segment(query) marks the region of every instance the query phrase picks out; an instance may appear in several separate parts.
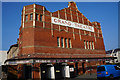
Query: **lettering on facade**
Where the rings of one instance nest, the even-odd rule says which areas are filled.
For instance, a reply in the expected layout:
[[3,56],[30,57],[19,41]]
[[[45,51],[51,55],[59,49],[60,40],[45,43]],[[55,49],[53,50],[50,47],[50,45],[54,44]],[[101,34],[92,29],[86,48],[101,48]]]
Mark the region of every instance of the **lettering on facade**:
[[66,20],[57,18],[55,17],[51,17],[51,23],[59,25],[66,26],[79,29],[86,30],[87,31],[94,32],[94,27],[86,25],[85,25],[78,23]]

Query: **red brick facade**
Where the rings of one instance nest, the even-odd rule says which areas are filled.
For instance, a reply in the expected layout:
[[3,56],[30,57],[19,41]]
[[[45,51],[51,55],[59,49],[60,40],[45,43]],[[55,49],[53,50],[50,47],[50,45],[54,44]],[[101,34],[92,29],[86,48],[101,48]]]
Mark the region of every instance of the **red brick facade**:
[[[17,59],[21,58],[23,63],[17,64],[18,73],[17,76],[18,79],[25,78],[24,71],[24,65],[22,64],[26,64],[32,66],[32,79],[37,79],[41,78],[41,73],[42,75],[40,64],[41,66],[41,62],[37,62],[37,59],[44,58],[49,58],[49,60],[56,58],[62,59],[63,58],[67,60],[70,59],[74,59],[75,60],[80,59],[77,61],[68,61],[67,64],[72,65],[73,65],[76,70],[78,74],[89,73],[89,67],[92,66],[92,72],[96,72],[96,69],[97,65],[104,64],[104,61],[97,59],[103,59],[101,58],[106,57],[105,53],[105,49],[103,39],[102,32],[101,28],[100,23],[96,22],[90,22],[78,9],[75,2],[69,2],[68,7],[69,8],[65,8],[52,13],[53,12],[49,12],[44,6],[34,4],[32,5],[24,6],[23,10],[22,11],[21,21],[21,25],[20,29],[18,42],[19,50],[18,56],[19,57],[15,58],[17,63]],[[64,20],[78,23],[83,24],[89,26],[93,26],[91,27],[95,30],[93,32],[87,30],[74,28],[69,26],[66,26],[55,24],[52,23],[52,17],[58,18]],[[27,63],[23,60],[27,58],[35,60],[36,58],[36,62],[34,65],[34,62],[28,63],[30,62]],[[51,62],[52,64],[56,64],[56,62]],[[88,61],[86,60],[89,59]],[[85,69],[85,73],[84,71]]]
[[[71,78],[71,74],[74,75],[82,74],[87,73],[91,73],[96,72],[96,69],[98,65],[106,64],[105,63],[105,59],[113,58],[111,57],[106,56],[101,27],[100,23],[96,22],[90,22],[78,9],[75,2],[69,2],[68,7],[57,11],[55,12],[50,12],[43,6],[34,4],[32,5],[24,6],[22,11],[21,20],[21,26],[19,32],[18,46],[19,48],[18,56],[7,60],[6,61],[5,63],[9,65],[17,65],[15,66],[7,66],[11,68],[7,68],[10,69],[14,69],[12,71],[8,69],[9,77],[12,80],[11,74],[15,76],[14,78],[19,80],[23,79],[28,80],[26,79],[43,80],[47,80],[45,79],[41,79],[46,77],[49,75],[41,75],[47,73],[48,67],[44,67],[44,65],[51,64],[55,69],[56,65],[58,64],[62,65],[62,63],[67,65],[63,65],[65,66],[69,66],[69,70],[70,76]],[[73,74],[70,70],[70,66],[74,69]],[[51,72],[55,72],[58,71],[56,68],[55,70]],[[72,23],[76,24],[74,26],[76,27],[73,27]],[[84,26],[82,29],[80,25]],[[66,26],[66,25],[70,25],[71,26]],[[55,23],[53,23],[53,19]],[[57,75],[56,72],[55,75]],[[59,25],[57,24],[60,23]],[[45,68],[46,70],[43,69]],[[56,76],[55,79],[57,78]]]
[[[68,7],[69,8],[65,8],[52,13],[53,12],[49,12],[44,6],[34,4],[32,5],[24,6],[23,10],[22,11],[22,15],[20,31],[19,36],[19,47],[20,53],[19,51],[19,56],[24,55],[29,55],[32,57],[40,57],[45,58],[43,57],[56,58],[69,58],[74,57],[72,58],[81,57],[101,57],[105,56],[105,49],[103,39],[102,32],[101,28],[100,23],[96,22],[91,22],[78,10],[75,2],[69,2]],[[86,25],[91,26],[94,28],[94,32],[92,32],[85,30],[73,28],[66,26],[59,25],[51,23],[51,17],[55,17],[57,18],[66,20],[74,22],[79,23]],[[62,37],[64,41],[63,42],[64,47],[62,49],[61,41]],[[59,36],[60,44],[58,48],[57,44],[58,46],[57,39]],[[71,47],[70,49],[69,38],[71,41]],[[67,47],[66,49],[65,38],[67,42]],[[85,50],[85,46],[86,44],[86,48]],[[32,17],[30,16],[32,15]],[[89,50],[88,48],[89,46]],[[31,17],[31,20],[30,18]]]

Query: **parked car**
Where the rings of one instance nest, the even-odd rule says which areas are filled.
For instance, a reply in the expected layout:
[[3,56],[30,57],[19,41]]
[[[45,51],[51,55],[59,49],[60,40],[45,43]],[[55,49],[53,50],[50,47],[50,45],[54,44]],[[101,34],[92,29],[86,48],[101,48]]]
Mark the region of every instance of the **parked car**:
[[120,66],[116,65],[100,65],[102,66],[97,66],[97,77],[98,79],[103,78],[113,78],[120,77]]

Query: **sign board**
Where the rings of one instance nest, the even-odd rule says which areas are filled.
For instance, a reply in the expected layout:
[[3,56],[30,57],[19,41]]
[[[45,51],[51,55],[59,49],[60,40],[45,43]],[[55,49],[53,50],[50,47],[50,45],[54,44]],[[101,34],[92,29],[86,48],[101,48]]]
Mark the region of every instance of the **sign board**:
[[70,70],[70,72],[74,72],[74,66],[73,68],[69,68]]
[[33,63],[33,60],[22,60],[18,61],[9,61],[5,64],[12,64],[10,65],[18,64],[22,64],[29,63]]
[[87,31],[94,32],[94,27],[86,25],[79,23],[74,22],[62,19],[60,19],[55,17],[51,17],[51,23],[64,26],[75,28],[85,30]]

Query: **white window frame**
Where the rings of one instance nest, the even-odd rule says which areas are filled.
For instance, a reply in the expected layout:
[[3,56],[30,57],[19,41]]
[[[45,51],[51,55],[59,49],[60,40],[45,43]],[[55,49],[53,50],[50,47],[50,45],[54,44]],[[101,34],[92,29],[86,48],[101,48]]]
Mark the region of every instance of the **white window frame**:
[[65,38],[61,37],[61,47],[64,48],[64,39]]
[[30,14],[30,20],[33,20],[33,14]]
[[84,39],[84,47],[86,50],[86,41]]
[[69,38],[69,48],[72,48],[71,38]]
[[68,48],[68,40],[69,39],[65,38],[65,47]]
[[25,21],[28,21],[28,15],[25,15]]
[[89,41],[87,41],[87,49],[89,49]]
[[36,14],[36,21],[40,20],[39,19],[39,14]]
[[57,47],[60,47],[60,39],[61,38],[57,37]]
[[94,50],[95,49],[94,46],[94,42],[92,40],[92,49]]

